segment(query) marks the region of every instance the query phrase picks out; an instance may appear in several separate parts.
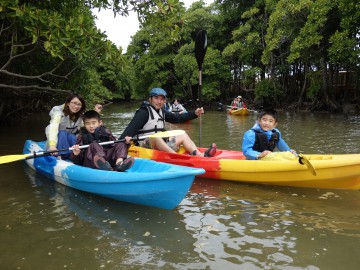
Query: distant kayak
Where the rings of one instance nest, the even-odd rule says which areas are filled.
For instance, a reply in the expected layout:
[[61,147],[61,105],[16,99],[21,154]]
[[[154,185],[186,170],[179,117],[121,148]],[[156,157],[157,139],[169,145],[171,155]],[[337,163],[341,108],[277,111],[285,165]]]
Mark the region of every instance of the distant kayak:
[[232,115],[245,116],[249,115],[249,110],[246,108],[242,108],[240,109],[229,109],[228,112],[231,116]]
[[[299,159],[294,155],[289,152],[274,152],[267,158],[260,160],[246,160],[242,152],[218,149],[214,157],[202,157],[192,156],[187,153],[182,151],[183,154],[165,152],[133,146],[129,148],[129,155],[180,165],[198,168],[203,168],[206,172],[198,177],[260,184],[304,187],[327,188],[360,189],[360,154],[326,155],[321,154],[317,155],[303,155],[311,164],[316,172],[315,176],[310,169],[306,164],[300,164]],[[203,153],[207,148],[198,148]]]
[[[204,173],[203,169],[180,166],[152,161],[144,159],[136,159],[134,164],[130,169],[125,172],[107,171],[94,169],[73,164],[72,162],[59,159],[53,156],[43,156],[25,160],[31,168],[53,180],[67,186],[83,191],[117,200],[137,204],[157,207],[167,209],[173,209],[183,200],[190,188],[196,175]],[[42,151],[44,150],[45,142],[35,142],[28,139],[25,143],[23,153],[25,154]]]

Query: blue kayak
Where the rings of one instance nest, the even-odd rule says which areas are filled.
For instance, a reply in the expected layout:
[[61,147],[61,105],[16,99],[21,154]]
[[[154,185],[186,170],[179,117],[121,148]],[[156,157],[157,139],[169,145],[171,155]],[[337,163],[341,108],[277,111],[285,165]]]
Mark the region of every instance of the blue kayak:
[[[69,187],[94,194],[125,202],[157,207],[167,209],[173,209],[181,202],[186,195],[192,184],[196,175],[204,174],[205,170],[201,169],[168,164],[140,158],[136,158],[134,165],[125,172],[107,171],[94,169],[73,164],[72,162],[59,159],[52,156],[43,156],[25,160],[31,168],[53,180]],[[45,142],[35,142],[27,139],[24,146],[23,153],[26,154],[44,151]]]

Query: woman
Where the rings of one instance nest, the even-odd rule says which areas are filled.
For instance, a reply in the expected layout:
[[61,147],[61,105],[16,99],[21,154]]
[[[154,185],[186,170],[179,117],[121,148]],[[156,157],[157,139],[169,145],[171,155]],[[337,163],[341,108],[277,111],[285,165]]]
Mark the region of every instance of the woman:
[[239,104],[238,108],[244,108],[245,110],[246,106],[246,105],[242,98],[242,96],[239,96],[237,97],[238,101],[238,106]]
[[[76,136],[78,133],[81,126],[83,125],[82,116],[86,109],[85,101],[80,95],[76,94],[71,94],[66,100],[64,104],[57,106],[53,107],[49,114],[51,118],[50,123],[46,128],[45,131],[47,139],[47,150],[55,150],[64,148],[68,148],[72,146],[76,143]],[[69,157],[70,151],[60,153],[63,160]],[[96,111],[101,112],[102,106],[98,103],[95,107]]]

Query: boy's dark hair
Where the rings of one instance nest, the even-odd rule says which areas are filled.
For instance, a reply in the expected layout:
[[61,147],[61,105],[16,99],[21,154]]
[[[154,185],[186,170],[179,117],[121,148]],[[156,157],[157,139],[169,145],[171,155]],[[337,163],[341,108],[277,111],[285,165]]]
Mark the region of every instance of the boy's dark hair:
[[275,109],[271,108],[265,108],[267,109],[263,109],[260,113],[258,117],[260,119],[265,115],[270,115],[274,118],[277,123],[278,121],[278,113]]
[[83,115],[83,121],[90,119],[95,118],[100,121],[101,119],[101,117],[99,113],[94,110],[88,110],[90,111],[86,111]]

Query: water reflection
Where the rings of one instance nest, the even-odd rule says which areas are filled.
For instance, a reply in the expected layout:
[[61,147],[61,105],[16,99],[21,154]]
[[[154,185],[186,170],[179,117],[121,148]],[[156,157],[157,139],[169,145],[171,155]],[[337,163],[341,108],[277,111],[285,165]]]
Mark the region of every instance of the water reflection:
[[[35,173],[28,168],[25,168],[30,181],[34,187],[42,187],[35,192],[49,195],[51,209],[51,214],[56,214],[56,226],[49,226],[45,228],[45,232],[67,231],[79,226],[88,226],[92,227],[92,238],[96,238],[98,242],[98,246],[106,245],[106,248],[95,248],[94,255],[102,262],[111,260],[113,264],[140,264],[149,263],[155,260],[168,260],[167,256],[177,254],[177,260],[181,261],[190,259],[190,255],[186,252],[192,249],[195,239],[188,233],[182,220],[182,216],[176,211],[171,211],[124,203],[95,196],[75,190],[51,181]],[[115,260],[115,256],[120,249],[122,254],[121,258]]]
[[[195,249],[211,269],[217,269],[221,266],[239,265],[239,269],[285,269],[288,264],[296,266],[300,269],[321,269],[325,260],[332,260],[338,250],[336,246],[328,243],[345,242],[350,246],[360,241],[359,219],[360,215],[345,210],[354,207],[359,207],[359,192],[355,191],[278,188],[249,185],[241,185],[213,180],[203,180],[195,182],[191,190],[191,194],[179,211],[184,215],[187,231],[191,231],[196,239]],[[323,243],[326,239],[327,243]]]

